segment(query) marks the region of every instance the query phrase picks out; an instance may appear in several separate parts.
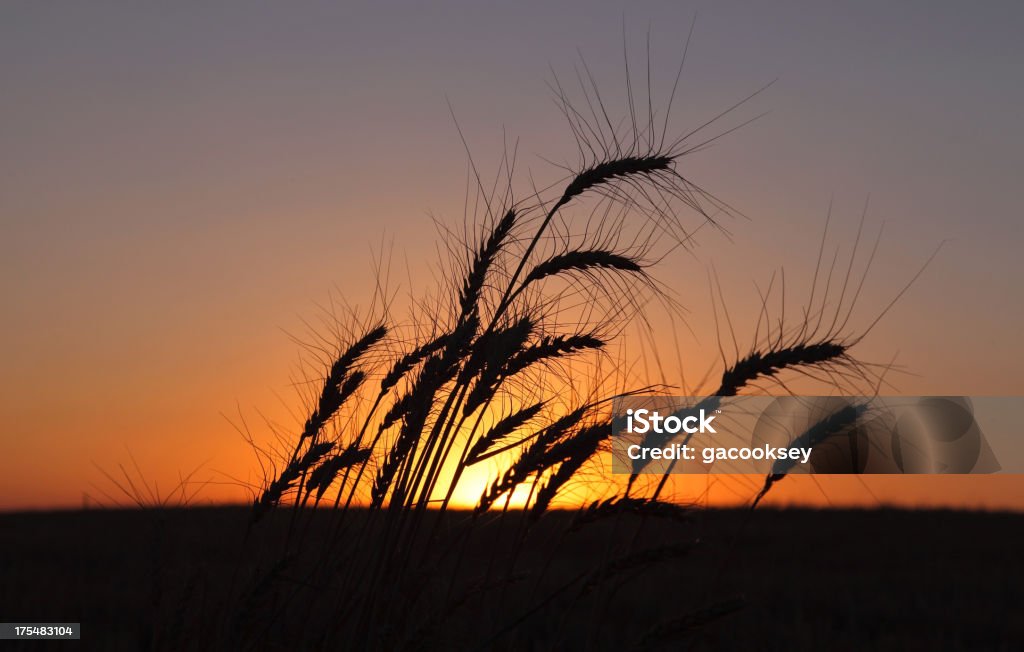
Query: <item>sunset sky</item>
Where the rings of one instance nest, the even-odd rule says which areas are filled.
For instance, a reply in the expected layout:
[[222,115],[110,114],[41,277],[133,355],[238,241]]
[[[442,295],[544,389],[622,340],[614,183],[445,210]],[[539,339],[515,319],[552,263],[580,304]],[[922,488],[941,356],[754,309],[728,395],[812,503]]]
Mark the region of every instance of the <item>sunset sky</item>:
[[[714,264],[737,323],[752,324],[760,307],[754,287],[783,265],[795,292],[807,291],[829,202],[834,203],[831,242],[850,248],[866,198],[871,238],[884,221],[886,231],[858,312],[861,328],[872,321],[943,240],[948,242],[926,272],[860,346],[859,358],[905,368],[889,379],[905,394],[1020,395],[1024,390],[1020,175],[1024,165],[1023,7],[1017,3],[547,3],[264,3],[168,4],[11,2],[0,8],[0,293],[5,303],[0,328],[0,509],[72,506],[114,490],[96,466],[112,471],[134,457],[148,478],[169,490],[180,472],[215,481],[200,496],[213,502],[248,498],[229,478],[257,481],[256,460],[224,415],[294,425],[300,404],[290,383],[301,351],[288,334],[302,336],[332,297],[363,305],[371,297],[374,253],[389,252],[402,292],[427,290],[438,235],[433,219],[460,225],[466,172],[465,152],[449,110],[449,103],[483,172],[495,173],[504,135],[518,140],[520,172],[551,182],[562,173],[544,160],[571,161],[577,151],[547,88],[553,71],[570,79],[580,54],[612,96],[622,88],[623,22],[632,54],[642,53],[649,28],[655,100],[668,94],[694,12],[698,16],[670,126],[684,133],[775,78],[777,82],[708,134],[713,135],[767,110],[767,115],[680,163],[686,174],[750,217],[727,222],[731,235],[703,232],[694,250],[667,259],[657,273],[697,315],[708,303],[706,267]],[[780,483],[776,502],[1024,507],[1024,480],[1001,478],[846,478]],[[712,330],[697,318],[695,338],[683,333],[684,353],[698,376],[718,359]]]

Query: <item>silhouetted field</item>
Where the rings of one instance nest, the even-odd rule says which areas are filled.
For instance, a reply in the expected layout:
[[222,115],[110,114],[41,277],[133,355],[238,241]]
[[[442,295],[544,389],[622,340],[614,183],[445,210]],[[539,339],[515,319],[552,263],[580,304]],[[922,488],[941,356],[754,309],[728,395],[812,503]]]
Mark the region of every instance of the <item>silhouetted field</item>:
[[[541,520],[520,553],[518,566],[545,572],[515,577],[498,595],[477,599],[472,583],[441,587],[457,599],[433,602],[455,606],[441,614],[406,613],[442,629],[406,642],[410,648],[432,648],[442,640],[466,648],[522,649],[522,642],[545,648],[629,649],[660,623],[724,602],[739,609],[659,641],[657,648],[671,648],[683,641],[695,649],[1017,649],[1024,645],[1024,625],[1017,616],[1024,606],[1023,515],[938,511],[763,511],[700,511],[687,523],[645,521],[631,515],[564,533],[573,513],[553,512]],[[205,649],[217,628],[232,627],[231,587],[258,573],[259,556],[240,556],[250,515],[247,508],[195,508],[185,509],[0,514],[0,621],[81,621],[82,642],[26,643],[26,648],[138,649],[143,646]],[[628,544],[641,526],[645,546],[694,542],[693,549],[663,561],[617,572],[592,591],[585,573],[608,566],[610,552]],[[514,545],[507,529],[517,520],[507,518],[476,525],[477,538],[458,551],[463,577],[501,576],[507,569],[493,569],[496,547]],[[272,560],[287,530],[288,512],[275,513],[259,540]],[[360,586],[320,587],[324,605],[336,602],[335,591],[358,597]],[[291,611],[284,618],[303,618],[313,633],[331,609],[319,614]],[[329,512],[319,514],[305,535],[313,542],[331,523]],[[255,644],[266,649],[285,649],[288,642],[274,638],[275,624],[268,623],[268,635]],[[469,514],[449,511],[440,529],[455,532]],[[325,648],[347,649],[346,641],[318,639]],[[591,636],[596,618],[605,626],[600,637]],[[576,610],[553,606],[576,600]]]

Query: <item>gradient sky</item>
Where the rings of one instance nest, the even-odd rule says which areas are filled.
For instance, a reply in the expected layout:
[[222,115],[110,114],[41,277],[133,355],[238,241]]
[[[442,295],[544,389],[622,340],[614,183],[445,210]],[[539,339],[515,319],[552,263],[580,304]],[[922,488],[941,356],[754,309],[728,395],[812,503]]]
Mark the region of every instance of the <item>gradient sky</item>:
[[[0,11],[0,290],[3,301],[0,378],[0,508],[78,505],[93,483],[112,490],[93,465],[114,470],[131,452],[147,475],[165,487],[200,464],[212,478],[250,477],[254,458],[222,415],[262,411],[284,422],[297,402],[288,384],[299,350],[290,339],[333,293],[358,303],[368,298],[371,253],[390,240],[394,259],[416,271],[435,260],[433,216],[460,221],[466,158],[447,106],[450,101],[481,167],[494,172],[504,132],[520,140],[520,169],[551,180],[558,172],[539,157],[570,160],[575,150],[546,87],[551,68],[570,76],[580,50],[599,79],[621,88],[623,21],[635,51],[650,26],[655,91],[666,95],[692,15],[700,10],[672,124],[685,131],[771,80],[779,80],[736,116],[768,115],[685,162],[687,173],[752,218],[731,223],[732,242],[714,233],[660,274],[687,299],[706,300],[704,265],[713,262],[739,314],[757,314],[753,285],[784,263],[795,284],[810,277],[828,202],[834,200],[835,242],[850,244],[865,198],[870,194],[869,228],[887,227],[863,316],[869,322],[942,240],[950,241],[933,265],[863,344],[861,357],[886,363],[895,353],[910,373],[896,379],[901,393],[1021,394],[1024,387],[1020,181],[1023,166],[1024,8],[1018,3],[685,3],[215,3],[43,3],[5,2]],[[897,503],[1024,507],[1024,484],[1015,478],[923,480],[872,480],[875,493]],[[857,487],[835,481],[834,498],[870,502]],[[244,497],[227,485],[209,489],[212,500]],[[814,486],[794,484],[781,495],[795,500]],[[713,343],[704,338],[699,349],[713,362]]]

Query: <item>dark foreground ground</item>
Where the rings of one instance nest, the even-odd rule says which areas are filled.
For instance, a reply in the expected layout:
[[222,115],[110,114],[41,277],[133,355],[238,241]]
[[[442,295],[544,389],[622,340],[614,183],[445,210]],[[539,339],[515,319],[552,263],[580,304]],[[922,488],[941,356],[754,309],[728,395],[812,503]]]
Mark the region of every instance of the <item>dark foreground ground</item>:
[[[563,617],[553,615],[565,601],[582,600],[583,593],[565,592],[501,638],[469,636],[465,647],[516,649],[559,649],[628,649],[653,639],[659,648],[842,650],[1024,649],[1024,515],[922,511],[765,511],[701,511],[690,524],[660,523],[644,526],[641,548],[690,539],[699,542],[691,554],[623,572],[600,589],[604,592]],[[245,545],[241,538],[249,511],[235,507],[182,510],[0,514],[0,621],[81,621],[82,642],[24,643],[24,649],[138,649],[152,644],[153,614],[180,635],[168,649],[208,649],[202,627],[191,628],[187,620],[221,618],[212,612],[225,609],[214,587],[227,584]],[[558,576],[607,564],[608,551],[637,535],[630,523],[600,524],[568,537],[555,537],[573,516],[555,512],[544,525],[553,535],[535,537],[521,556],[524,567],[537,569],[543,579],[518,595],[504,595],[500,614],[468,601],[469,615],[443,620],[443,627],[471,629],[509,620],[510,611],[523,612],[560,587]],[[644,639],[654,624],[741,597],[744,606],[687,634],[685,638]],[[482,576],[496,540],[466,546],[461,567],[467,575]],[[325,647],[343,649],[357,646],[329,640]],[[426,637],[413,647],[441,647]],[[267,639],[265,648],[289,647]],[[12,647],[11,641],[0,641],[0,650]],[[416,617],[412,611],[391,618]]]

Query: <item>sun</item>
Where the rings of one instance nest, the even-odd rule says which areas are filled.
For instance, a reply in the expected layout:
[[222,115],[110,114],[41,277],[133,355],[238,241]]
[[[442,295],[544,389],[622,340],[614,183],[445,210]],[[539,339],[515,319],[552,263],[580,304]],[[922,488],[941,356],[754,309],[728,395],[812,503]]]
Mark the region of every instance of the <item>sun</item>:
[[[511,460],[501,459],[507,456],[498,456],[497,458],[466,468],[456,486],[450,502],[451,506],[458,509],[473,509],[479,504],[481,496],[493,482],[508,466]],[[529,493],[529,483],[523,483],[517,487],[508,506],[517,509],[525,507]],[[503,496],[491,509],[498,509],[503,508],[507,497]],[[438,500],[443,500],[444,495],[433,497]]]

